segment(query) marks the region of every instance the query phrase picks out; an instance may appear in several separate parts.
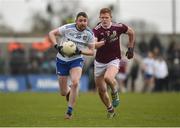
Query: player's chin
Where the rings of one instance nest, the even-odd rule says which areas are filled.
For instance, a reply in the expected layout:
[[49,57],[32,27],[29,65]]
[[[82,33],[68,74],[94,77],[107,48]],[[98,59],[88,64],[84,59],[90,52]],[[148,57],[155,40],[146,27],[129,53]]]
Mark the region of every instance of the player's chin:
[[86,26],[81,26],[80,29],[82,31],[86,29]]
[[107,27],[108,27],[108,24],[106,23],[102,23],[102,26]]

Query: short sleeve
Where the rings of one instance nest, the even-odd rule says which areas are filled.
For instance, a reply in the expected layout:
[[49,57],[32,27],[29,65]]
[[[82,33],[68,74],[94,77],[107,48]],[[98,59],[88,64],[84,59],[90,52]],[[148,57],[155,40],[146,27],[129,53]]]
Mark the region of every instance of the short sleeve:
[[126,33],[128,29],[128,26],[124,24],[120,23],[118,24],[120,28],[119,31],[120,29],[120,33]]
[[97,31],[94,27],[93,32],[95,37],[98,37]]
[[94,39],[94,34],[92,34],[94,33],[90,34],[88,43],[94,43],[95,37]]
[[60,35],[65,35],[66,26],[65,25],[60,27],[59,28],[59,32],[62,34]]

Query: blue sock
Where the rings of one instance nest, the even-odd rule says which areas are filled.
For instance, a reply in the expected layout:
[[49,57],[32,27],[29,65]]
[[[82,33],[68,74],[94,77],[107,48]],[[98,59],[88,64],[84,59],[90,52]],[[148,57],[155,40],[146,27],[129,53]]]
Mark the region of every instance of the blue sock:
[[73,108],[69,106],[68,105],[67,113],[68,115],[72,115]]

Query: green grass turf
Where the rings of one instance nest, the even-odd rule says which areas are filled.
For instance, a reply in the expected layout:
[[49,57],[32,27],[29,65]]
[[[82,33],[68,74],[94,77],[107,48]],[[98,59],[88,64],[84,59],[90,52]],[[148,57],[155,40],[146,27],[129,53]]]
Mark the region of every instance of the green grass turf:
[[77,127],[86,126],[108,127],[119,126],[147,126],[151,127],[156,126],[163,126],[161,127],[170,126],[180,126],[180,93],[162,93],[144,94],[128,93],[120,95],[121,104],[116,110],[117,114],[118,114],[115,118],[110,120],[106,118],[106,110],[99,98],[97,92],[81,93],[79,95],[78,100],[74,109],[73,120],[65,120],[64,116],[66,109],[67,104],[64,97],[60,96],[57,92],[53,93],[37,93],[27,92],[25,93],[0,93],[0,126],[37,126],[44,126],[48,127],[53,126],[60,126],[58,127],[67,126]]

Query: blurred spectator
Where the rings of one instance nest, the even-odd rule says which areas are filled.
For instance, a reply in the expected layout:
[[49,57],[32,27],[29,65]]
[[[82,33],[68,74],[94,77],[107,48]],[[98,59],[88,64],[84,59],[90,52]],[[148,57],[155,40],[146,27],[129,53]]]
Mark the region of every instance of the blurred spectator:
[[31,48],[29,54],[30,52],[29,56],[28,71],[28,72],[33,74],[40,73],[40,69],[41,71],[40,67],[41,68],[40,66],[42,62],[43,54],[43,53],[33,48]]
[[55,59],[54,57],[56,53],[52,47],[51,49],[51,43],[48,37],[45,37],[45,40],[42,42],[36,42],[32,43],[32,45],[30,51],[30,56],[28,70],[29,68],[29,73],[54,73],[55,71]]
[[135,90],[135,83],[138,76],[139,68],[139,62],[137,58],[134,58],[133,61],[132,65],[128,74],[128,75],[127,79],[128,77],[127,81],[131,80],[130,81],[131,91],[134,92]]
[[166,61],[164,60],[162,56],[160,56],[155,59],[155,63],[154,66],[155,66],[154,70],[155,82],[155,86],[154,90],[155,92],[164,91],[162,90],[168,91],[168,78],[167,80],[168,74],[168,69]]
[[149,50],[148,55],[145,59],[144,57],[141,68],[142,70],[144,81],[143,90],[141,91],[146,92],[151,92],[153,90],[154,84],[154,63],[155,65],[154,57],[153,53],[150,51]]
[[149,50],[147,42],[145,40],[144,36],[142,36],[142,40],[139,42],[138,46],[139,52],[142,57],[146,57],[147,55],[147,53]]
[[168,67],[169,71],[169,87],[171,90],[180,91],[180,85],[179,87],[180,83],[180,44],[177,43],[173,40],[172,39],[167,50]]
[[56,71],[56,63],[55,58],[56,54],[57,54],[55,49],[53,48],[55,47],[52,47],[50,48],[46,51],[44,53],[44,59],[42,63],[42,72],[45,73],[54,74]]
[[126,87],[127,89],[126,83],[127,85],[126,81],[127,83],[127,60],[123,58],[120,60],[120,65],[118,74],[116,75],[116,79],[118,83],[118,87],[120,87],[118,89],[119,91],[124,93],[125,92],[127,91]]
[[10,70],[11,74],[23,74],[27,73],[27,66],[26,66],[27,64],[25,56],[25,51],[24,47],[21,43],[17,42],[11,42],[10,44],[9,42],[8,49],[10,56]]
[[0,74],[4,74],[5,73],[4,68],[5,61],[2,55],[1,48],[0,50]]
[[37,50],[43,52],[47,50],[51,47],[51,42],[48,40],[50,39],[46,37],[44,41],[42,42],[33,42],[32,44],[32,48]]
[[155,48],[159,49],[160,53],[161,55],[163,51],[163,48],[161,44],[160,40],[157,35],[158,34],[154,34],[150,40],[149,45],[150,51],[154,51]]
[[176,44],[175,40],[172,39],[169,44],[168,48],[167,49],[167,55],[166,55],[168,60],[170,61],[168,62],[173,62],[173,61],[175,57],[175,56],[174,52],[176,48],[175,49]]

